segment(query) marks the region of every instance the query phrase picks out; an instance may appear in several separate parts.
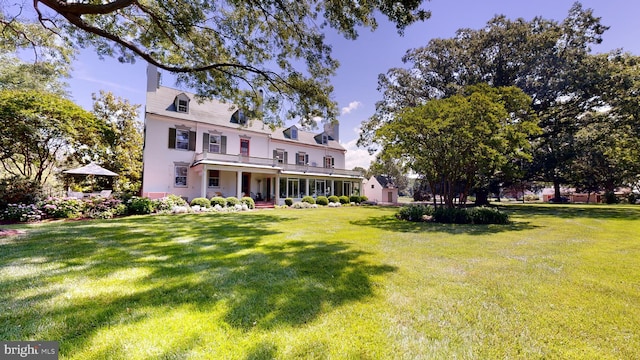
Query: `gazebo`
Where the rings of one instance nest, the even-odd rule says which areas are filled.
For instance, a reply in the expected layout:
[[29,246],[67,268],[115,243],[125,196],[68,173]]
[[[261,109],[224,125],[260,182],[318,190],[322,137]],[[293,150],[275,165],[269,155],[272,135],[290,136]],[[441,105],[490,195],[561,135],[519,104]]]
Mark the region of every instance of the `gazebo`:
[[[71,175],[99,176],[114,177],[120,176],[116,173],[102,167],[92,162],[84,166],[74,169],[63,171],[64,174]],[[85,193],[78,192],[74,192],[68,191],[68,197],[83,197]],[[107,197],[111,194],[111,190],[103,190],[105,191],[89,195],[99,195]]]

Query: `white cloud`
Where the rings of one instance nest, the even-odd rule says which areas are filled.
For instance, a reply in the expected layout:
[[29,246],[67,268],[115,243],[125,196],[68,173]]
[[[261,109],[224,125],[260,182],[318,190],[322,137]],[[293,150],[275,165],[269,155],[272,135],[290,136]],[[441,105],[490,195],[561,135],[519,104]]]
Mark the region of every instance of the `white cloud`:
[[358,101],[351,101],[348,106],[341,109],[341,115],[343,115],[348,114],[357,109],[362,105],[362,103]]
[[347,150],[345,158],[345,169],[352,169],[359,166],[363,168],[368,169],[371,163],[375,158],[375,154],[370,155],[366,148],[359,148],[356,144],[358,139],[354,139],[346,143],[341,143],[342,146]]

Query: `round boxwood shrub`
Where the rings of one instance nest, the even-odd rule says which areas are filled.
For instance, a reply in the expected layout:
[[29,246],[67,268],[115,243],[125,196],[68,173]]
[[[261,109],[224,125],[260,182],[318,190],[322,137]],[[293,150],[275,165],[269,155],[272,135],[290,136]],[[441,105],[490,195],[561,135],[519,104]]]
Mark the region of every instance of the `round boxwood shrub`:
[[291,198],[285,198],[284,203],[285,201],[285,205],[290,206],[292,206],[293,202],[293,199]]
[[363,195],[361,196],[360,197],[360,203],[362,203],[368,201],[368,197]]
[[226,206],[229,207],[236,207],[234,206],[240,204],[240,200],[236,197],[231,196],[226,198]]
[[254,209],[255,207],[255,201],[250,197],[242,197],[241,202],[243,204],[248,205],[246,206],[250,209]]
[[311,196],[306,196],[300,201],[302,202],[310,204],[314,204],[316,203],[315,199]]
[[339,202],[339,198],[337,196],[333,195],[328,197],[328,201],[331,203],[337,203]]
[[316,204],[324,206],[327,206],[329,203],[329,201],[327,197],[325,196],[318,196],[316,199]]
[[339,197],[339,202],[344,205],[350,203],[350,201],[349,197],[343,195]]
[[349,201],[353,203],[359,204],[361,201],[361,197],[358,195],[352,195],[349,197]]
[[199,206],[202,208],[207,208],[211,207],[211,202],[209,199],[200,197],[199,198],[195,198],[190,202],[190,206]]
[[150,214],[154,210],[152,201],[148,198],[144,197],[132,197],[129,201],[127,205],[127,210],[129,214],[136,215]]
[[225,198],[219,196],[215,196],[210,199],[210,203],[212,207],[215,207],[217,205],[224,208],[224,206],[225,208],[227,203]]

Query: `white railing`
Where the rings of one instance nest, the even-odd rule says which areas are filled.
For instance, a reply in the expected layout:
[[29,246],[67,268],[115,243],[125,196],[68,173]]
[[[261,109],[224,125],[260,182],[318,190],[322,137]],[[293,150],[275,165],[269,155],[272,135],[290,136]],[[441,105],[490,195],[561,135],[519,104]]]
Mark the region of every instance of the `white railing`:
[[315,173],[331,175],[354,176],[361,176],[362,174],[358,171],[334,168],[327,168],[307,165],[289,164],[280,163],[277,159],[246,156],[239,155],[211,153],[197,153],[194,158],[194,162],[205,160],[212,160],[232,163],[271,166],[275,168],[279,168],[285,171],[292,171],[306,173]]

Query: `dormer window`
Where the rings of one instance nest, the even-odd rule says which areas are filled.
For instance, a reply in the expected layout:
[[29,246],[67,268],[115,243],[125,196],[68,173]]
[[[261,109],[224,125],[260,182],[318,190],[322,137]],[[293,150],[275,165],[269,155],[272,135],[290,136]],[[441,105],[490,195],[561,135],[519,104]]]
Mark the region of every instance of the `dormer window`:
[[296,140],[298,139],[298,129],[295,127],[293,127],[290,129],[291,139]]
[[327,145],[329,140],[329,136],[327,134],[323,133],[322,136],[322,143],[323,145]]
[[184,113],[188,113],[189,111],[189,104],[190,100],[188,96],[186,94],[182,93],[182,94],[177,95],[174,101],[175,109],[177,112]]
[[187,113],[188,111],[188,101],[184,100],[178,100],[177,111],[180,112]]
[[230,122],[233,123],[242,125],[246,124],[246,117],[242,110],[236,110],[231,117]]

